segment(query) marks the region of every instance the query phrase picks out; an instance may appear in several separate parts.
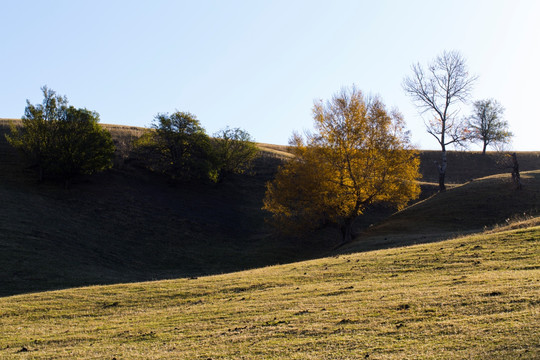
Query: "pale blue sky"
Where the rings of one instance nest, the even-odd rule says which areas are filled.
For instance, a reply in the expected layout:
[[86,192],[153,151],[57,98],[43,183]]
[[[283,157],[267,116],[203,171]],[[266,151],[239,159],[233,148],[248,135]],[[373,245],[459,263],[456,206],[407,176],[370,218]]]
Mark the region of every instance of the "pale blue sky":
[[[495,98],[505,106],[507,119],[515,136],[512,148],[519,150],[539,150],[540,117],[537,110],[540,82],[540,1],[483,1],[479,0],[457,1],[293,1],[158,1],[0,1],[0,117],[14,118],[23,115],[26,98],[33,103],[41,102],[40,86],[46,85],[67,97],[72,105],[98,111],[103,123],[149,126],[156,113],[179,110],[193,112],[210,134],[226,126],[245,128],[259,142],[286,144],[292,131],[312,128],[311,109],[315,98],[327,99],[342,87],[355,84],[366,93],[378,94],[389,107],[396,107],[403,113],[416,145],[425,149],[437,149],[437,143],[425,131],[422,119],[401,88],[402,79],[411,73],[410,67],[413,62],[426,63],[444,50],[459,50],[466,59],[470,72],[479,76],[472,99]],[[465,106],[463,115],[470,111]]]

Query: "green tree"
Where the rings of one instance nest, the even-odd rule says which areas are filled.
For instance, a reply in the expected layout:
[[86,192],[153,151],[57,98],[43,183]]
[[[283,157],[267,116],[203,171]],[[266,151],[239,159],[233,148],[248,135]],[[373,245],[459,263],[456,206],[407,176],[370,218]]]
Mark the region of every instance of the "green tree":
[[114,145],[110,133],[99,125],[99,114],[85,109],[77,109],[68,105],[67,97],[61,96],[44,86],[42,90],[44,97],[42,104],[33,105],[27,99],[27,104],[21,127],[11,127],[11,133],[7,137],[9,143],[20,150],[38,171],[38,177],[41,182],[45,176],[58,177],[65,181],[66,186],[71,178],[80,174],[90,174],[110,168],[114,154]]
[[220,179],[221,179],[232,173],[241,174],[250,169],[252,162],[257,156],[259,151],[253,139],[248,132],[239,128],[230,128],[228,127],[214,134],[214,142],[215,154],[220,172]]
[[37,169],[39,181],[42,181],[44,176],[44,170],[50,166],[50,161],[53,160],[51,152],[53,148],[55,122],[60,118],[67,108],[68,102],[66,96],[60,96],[45,86],[41,88],[44,96],[42,104],[32,105],[28,99],[27,104],[22,121],[22,127],[11,126],[11,134],[6,135],[8,142],[23,153],[32,166]]
[[211,140],[195,116],[187,112],[176,112],[172,114],[165,113],[156,115],[151,129],[136,142],[137,153],[143,157],[146,166],[152,170],[164,173],[174,179],[185,181],[200,179],[209,179],[213,181],[217,180],[216,160],[213,155]]
[[304,229],[330,222],[340,227],[343,242],[351,242],[353,222],[373,203],[384,203],[401,208],[411,199],[416,198],[420,192],[417,180],[420,176],[418,172],[419,160],[415,151],[411,150],[408,134],[405,130],[401,115],[396,112],[388,112],[381,100],[377,98],[366,100],[361,92],[354,87],[349,90],[343,90],[326,103],[317,101],[313,109],[316,131],[306,135],[306,139],[296,133],[290,142],[295,157],[280,168],[274,180],[268,183],[263,208],[271,212],[275,223],[284,228],[294,227]]
[[471,132],[470,137],[473,141],[481,142],[483,146],[482,154],[486,153],[487,146],[501,146],[509,143],[513,135],[509,130],[507,121],[503,119],[504,109],[498,101],[493,99],[486,99],[473,102],[473,113],[469,119],[468,126]]
[[85,109],[78,109],[71,106],[66,109],[64,114],[57,123],[54,132],[55,137],[53,153],[56,154],[53,161],[49,167],[50,171],[60,176],[64,179],[69,179],[80,174],[91,174],[105,170],[111,167],[115,149],[110,132],[99,125],[99,113]]

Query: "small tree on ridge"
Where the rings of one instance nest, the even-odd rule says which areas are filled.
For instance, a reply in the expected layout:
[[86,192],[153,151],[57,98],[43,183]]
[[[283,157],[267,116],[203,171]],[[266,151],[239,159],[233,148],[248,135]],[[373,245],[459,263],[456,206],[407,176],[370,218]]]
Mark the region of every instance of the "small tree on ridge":
[[486,153],[487,145],[500,146],[509,143],[513,134],[509,131],[507,121],[503,119],[504,109],[498,101],[493,99],[475,101],[473,105],[473,113],[469,120],[468,126],[471,131],[470,138],[474,141],[481,142],[483,146],[482,154]]
[[136,141],[136,150],[144,160],[146,166],[152,170],[163,173],[176,180],[187,181],[203,179],[217,180],[217,172],[210,139],[196,116],[190,113],[177,111],[171,114],[166,113],[156,115],[151,129]]

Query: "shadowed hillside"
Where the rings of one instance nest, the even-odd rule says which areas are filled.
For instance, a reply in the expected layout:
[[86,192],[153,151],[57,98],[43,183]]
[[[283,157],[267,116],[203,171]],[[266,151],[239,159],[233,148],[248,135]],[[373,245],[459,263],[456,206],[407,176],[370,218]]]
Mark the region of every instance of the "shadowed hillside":
[[[117,146],[115,168],[97,176],[77,178],[69,190],[50,182],[38,184],[32,170],[24,167],[17,153],[6,142],[7,121],[0,120],[0,236],[0,295],[4,295],[84,285],[196,276],[226,272],[317,257],[329,253],[340,241],[334,229],[326,229],[300,239],[276,235],[264,220],[266,215],[261,209],[266,182],[272,178],[279,164],[289,156],[286,147],[263,144],[252,175],[232,176],[220,184],[172,184],[165,178],[137,167],[129,161],[129,144],[145,129],[104,124],[111,132]],[[482,206],[500,206],[505,212],[492,219],[489,214],[475,222],[468,217],[475,208],[466,199],[478,199],[478,191],[463,192],[461,187],[429,200],[435,201],[460,194],[451,216],[441,216],[441,221],[462,226],[435,229],[440,232],[466,231],[496,222],[513,212],[521,213],[531,209],[530,203],[517,203],[514,207],[490,197],[499,195],[500,189],[487,182],[485,188],[487,199]],[[359,237],[360,250],[391,246],[419,241],[417,237],[398,239],[372,233]],[[463,154],[464,160],[453,163],[449,154],[449,177],[453,170],[465,174],[474,161],[476,171],[480,171],[478,156]],[[392,212],[384,209],[377,209],[359,220],[356,234],[371,224],[379,223]],[[395,225],[393,230],[417,234],[427,218],[434,218],[429,208],[402,229]],[[538,158],[536,153],[518,154],[524,170]],[[426,182],[422,185],[424,199],[436,191],[437,185]],[[483,170],[489,174],[493,166],[488,161]],[[510,175],[503,175],[501,182],[506,182]],[[529,179],[524,177],[527,195]],[[424,174],[424,180],[430,180],[430,174]],[[432,167],[422,165],[426,172]]]
[[266,181],[270,180],[281,158],[281,154],[265,153],[256,161],[253,175],[233,175],[221,184],[172,184],[164,177],[133,166],[126,159],[125,145],[143,129],[105,125],[111,132],[119,148],[114,169],[91,177],[80,177],[74,180],[70,189],[66,190],[54,182],[37,183],[34,171],[23,167],[17,153],[6,142],[4,137],[5,127],[0,132],[0,196],[2,203],[0,210],[0,295],[94,284],[195,276],[220,273],[310,258],[330,249],[334,244],[317,240],[308,247],[299,239],[273,235],[272,230],[264,221],[265,213],[261,210]]
[[[511,162],[508,156],[501,153],[493,152],[488,152],[484,155],[480,152],[452,151],[448,151],[448,167],[446,181],[449,183],[460,184],[475,179],[491,175],[503,173],[511,174]],[[441,151],[421,151],[420,156],[421,160],[420,171],[423,176],[423,181],[438,182],[438,174],[435,161],[440,162],[441,155]],[[520,167],[520,171],[540,170],[540,152],[516,152]]]

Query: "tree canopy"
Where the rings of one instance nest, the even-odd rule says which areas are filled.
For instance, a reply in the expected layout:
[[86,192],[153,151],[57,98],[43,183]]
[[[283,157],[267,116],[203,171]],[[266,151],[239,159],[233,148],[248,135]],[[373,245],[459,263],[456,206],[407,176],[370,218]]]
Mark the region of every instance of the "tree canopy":
[[135,142],[136,155],[148,169],[162,173],[176,180],[183,181],[206,180],[213,182],[217,182],[223,179],[227,174],[234,173],[240,174],[249,169],[251,162],[258,153],[258,149],[247,131],[237,128],[227,128],[218,132],[211,139],[206,133],[196,116],[188,112],[177,111],[171,114],[166,113],[156,115],[151,129]]
[[263,207],[272,213],[273,220],[281,227],[307,229],[327,223],[336,224],[341,230],[343,242],[352,241],[352,223],[373,203],[383,203],[400,208],[419,195],[418,174],[419,160],[415,151],[410,148],[409,134],[405,131],[402,117],[397,111],[389,112],[379,98],[366,99],[360,90],[353,88],[343,90],[325,103],[321,100],[316,102],[313,109],[315,132],[306,134],[305,138],[295,133],[290,142],[295,157],[281,167],[273,181],[268,183]]
[[471,132],[470,137],[472,141],[476,141],[482,143],[483,149],[483,154],[485,154],[486,150],[489,145],[497,147],[503,146],[509,143],[513,135],[509,130],[508,122],[503,118],[504,112],[504,108],[497,100],[491,99],[487,99],[483,100],[474,101],[473,108],[473,113],[469,119],[468,126]]
[[146,167],[151,170],[163,173],[176,180],[183,181],[217,179],[217,173],[210,139],[196,116],[188,112],[177,111],[171,114],[163,113],[157,114],[154,119],[151,130],[144,134],[136,143],[136,148]]
[[248,132],[239,128],[230,128],[228,127],[214,134],[213,139],[215,153],[220,171],[220,179],[232,173],[241,174],[246,172],[250,167],[252,162],[255,158],[259,151],[254,141]]
[[32,165],[37,168],[40,181],[46,176],[62,178],[66,182],[73,177],[80,174],[90,174],[111,168],[115,148],[110,133],[99,125],[99,113],[85,109],[78,109],[68,105],[67,97],[59,95],[45,86],[42,90],[44,97],[42,104],[33,105],[27,99],[27,104],[21,127],[12,127],[11,134],[7,136],[9,143],[23,152]]

